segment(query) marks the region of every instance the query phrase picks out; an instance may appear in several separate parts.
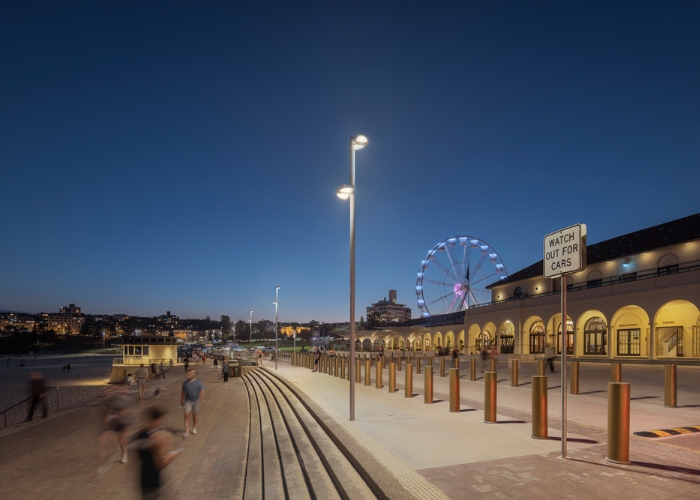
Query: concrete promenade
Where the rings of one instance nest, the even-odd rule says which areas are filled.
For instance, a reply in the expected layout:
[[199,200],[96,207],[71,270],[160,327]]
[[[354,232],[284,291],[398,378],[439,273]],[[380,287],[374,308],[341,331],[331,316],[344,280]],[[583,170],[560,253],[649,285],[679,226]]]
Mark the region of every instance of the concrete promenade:
[[[434,366],[434,404],[423,404],[423,374],[413,373],[414,398],[405,398],[403,388],[404,372],[397,372],[398,393],[388,394],[388,372],[384,369],[384,389],[375,388],[373,366],[371,387],[361,383],[356,385],[356,422],[347,424],[368,437],[371,444],[420,474],[450,498],[687,498],[697,498],[700,485],[700,433],[652,440],[632,436],[630,448],[631,466],[616,465],[606,461],[607,383],[611,377],[609,365],[580,364],[580,395],[568,395],[569,460],[560,459],[561,444],[560,373],[549,374],[549,440],[531,439],[531,403],[530,376],[536,374],[536,363],[521,363],[520,387],[511,387],[507,362],[498,363],[498,425],[483,424],[483,375],[477,370],[478,381],[470,382],[468,364],[463,358],[461,374],[461,413],[449,413],[449,377],[439,378],[439,361]],[[631,383],[631,430],[636,431],[700,424],[700,370],[693,367],[678,367],[678,408],[663,408],[663,367],[623,367],[623,381]],[[348,416],[348,382],[332,376],[285,364],[279,364],[279,373],[300,387],[321,406],[340,420]]]
[[[388,394],[388,373],[385,369],[383,390],[372,385],[357,384],[356,421],[348,422],[348,380],[290,365],[285,359],[277,371],[342,428],[345,436],[377,459],[404,489],[388,496],[406,498],[406,490],[416,498],[636,498],[697,498],[700,485],[700,433],[657,439],[631,437],[630,466],[612,464],[604,460],[606,453],[607,398],[606,389],[610,374],[608,365],[581,365],[581,395],[569,396],[569,460],[560,459],[559,372],[549,379],[550,440],[531,440],[529,377],[537,370],[534,363],[521,364],[521,387],[511,387],[506,363],[499,363],[498,424],[483,424],[483,380],[469,381],[468,369],[462,369],[460,413],[449,413],[448,378],[439,378],[439,364],[435,362],[434,404],[423,404],[423,374],[414,374],[414,398],[404,398],[403,371],[397,373],[399,392]],[[32,422],[13,425],[0,431],[0,487],[13,498],[40,499],[92,498],[113,499],[138,499],[138,460],[133,442],[130,446],[128,464],[121,464],[117,445],[114,441],[106,470],[98,473],[98,435],[103,429],[101,400],[92,400]],[[178,399],[185,372],[177,365],[167,379],[149,384],[147,401],[138,404],[141,409],[156,403],[169,410],[165,426],[173,432],[172,447],[185,449],[165,471],[162,498],[242,499],[249,420],[247,393],[241,379],[232,379],[225,385],[213,367],[198,368],[207,393],[196,435],[182,439],[182,412]],[[663,408],[663,376],[639,367],[624,367],[623,380],[632,383],[632,432],[700,424],[700,369],[679,366],[679,409]],[[274,364],[266,361],[265,368],[274,371]],[[133,426],[134,432],[144,424],[140,421]],[[158,399],[153,396],[156,387],[160,388]]]

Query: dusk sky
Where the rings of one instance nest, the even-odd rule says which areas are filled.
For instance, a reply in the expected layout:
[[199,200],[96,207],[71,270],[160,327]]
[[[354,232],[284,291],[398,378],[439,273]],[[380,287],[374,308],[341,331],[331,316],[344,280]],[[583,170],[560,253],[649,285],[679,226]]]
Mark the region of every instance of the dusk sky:
[[280,321],[347,321],[349,317],[349,205],[335,196],[337,187],[349,182],[349,136],[366,134],[370,145],[357,153],[357,318],[391,289],[419,316],[414,289],[419,263],[436,243],[456,235],[473,235],[492,245],[511,274],[541,259],[543,235],[576,223],[588,224],[588,244],[700,212],[700,3],[696,1],[548,1],[404,2],[245,1],[208,2],[57,2],[11,1],[0,4],[0,183],[4,229],[0,244],[0,309],[37,313],[74,303],[90,314],[159,315],[169,311],[184,318],[230,315],[232,319],[274,319],[275,285],[280,285]]

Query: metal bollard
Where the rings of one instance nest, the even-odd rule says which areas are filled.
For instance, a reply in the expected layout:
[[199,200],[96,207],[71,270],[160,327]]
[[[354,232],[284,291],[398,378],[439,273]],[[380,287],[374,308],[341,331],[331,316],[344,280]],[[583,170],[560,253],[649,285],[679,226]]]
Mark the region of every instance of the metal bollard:
[[570,393],[574,395],[579,394],[579,361],[571,361],[571,370]]
[[339,377],[340,360],[340,356],[336,356],[335,359],[334,375],[335,377]]
[[460,413],[460,396],[459,373],[459,368],[450,368],[450,412]]
[[397,365],[397,369],[399,372],[402,371],[402,356],[398,356]]
[[445,361],[444,357],[441,357],[440,360],[440,377],[445,377],[446,372],[445,371]]
[[457,358],[453,358],[453,368],[455,368],[459,369],[460,365],[459,357],[455,357]]
[[416,373],[419,374],[422,372],[422,358],[416,357]]
[[371,384],[371,359],[369,358],[365,358],[365,386],[370,386]]
[[383,382],[382,378],[383,378],[382,364],[381,360],[378,359],[376,366],[375,382],[375,386],[378,390],[383,388]]
[[360,383],[361,381],[361,362],[359,358],[359,356],[355,361],[356,366],[355,375],[355,383]]
[[547,377],[542,375],[532,376],[532,432],[531,437],[535,439],[548,439],[548,398]]
[[472,381],[476,381],[476,359],[474,358],[470,358],[470,380]]
[[345,367],[345,356],[342,356],[340,362],[341,366],[340,367],[341,373],[340,375],[341,379],[345,379],[346,378],[345,373],[346,372]]
[[664,368],[665,377],[664,382],[664,407],[677,408],[677,365],[667,364]]
[[545,359],[538,359],[538,376],[544,376],[545,374]]
[[389,365],[389,392],[391,393],[395,393],[396,391],[396,365],[393,361]]
[[511,361],[512,365],[511,372],[511,386],[514,387],[518,387],[519,385],[519,362],[516,358]]
[[484,388],[485,386],[484,407],[484,423],[496,423],[497,419],[496,415],[497,405],[497,373],[493,371],[487,371],[485,374],[485,381]]
[[608,443],[606,460],[614,463],[629,464],[630,412],[630,383],[609,382],[608,387]]
[[611,366],[611,381],[614,382],[621,382],[621,363],[612,363]]
[[496,372],[497,370],[496,363],[496,359],[490,359],[490,371]]
[[413,372],[410,360],[407,363],[405,373],[405,398],[412,398],[413,396],[412,388],[413,376]]
[[433,365],[433,357],[431,356],[432,357],[428,357],[428,366],[432,367]]
[[425,369],[424,380],[424,404],[433,404],[433,367],[428,365]]

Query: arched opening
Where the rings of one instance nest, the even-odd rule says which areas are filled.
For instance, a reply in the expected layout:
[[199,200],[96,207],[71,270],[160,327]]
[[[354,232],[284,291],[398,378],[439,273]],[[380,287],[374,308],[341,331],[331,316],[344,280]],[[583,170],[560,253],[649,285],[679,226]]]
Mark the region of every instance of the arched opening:
[[469,327],[468,334],[468,341],[469,349],[471,354],[477,354],[480,350],[477,344],[477,340],[481,332],[481,328],[477,324],[473,324]]
[[431,337],[429,333],[427,333],[426,335],[425,333],[424,344],[424,350],[426,351],[430,350],[431,346]]
[[500,349],[500,353],[504,354],[510,354],[514,353],[514,324],[509,320],[505,320],[501,325],[499,331]]
[[586,321],[583,331],[583,355],[607,355],[607,325],[604,319],[599,316],[594,316]]
[[683,300],[674,300],[662,306],[656,314],[654,323],[655,327],[656,351],[657,357],[695,357],[700,356],[700,330],[698,326],[698,319],[700,312],[694,304]]
[[635,357],[648,356],[649,350],[648,351],[649,318],[646,312],[641,307],[635,306],[625,306],[617,311],[613,316],[610,326],[610,335],[611,353],[615,356],[625,357],[630,356]]
[[[567,333],[566,338],[567,354],[573,355],[573,351],[574,345],[573,341],[574,339],[574,327],[572,319],[567,319],[566,323],[566,327]],[[560,322],[557,329],[557,352],[561,354],[561,335],[562,327]]]
[[546,331],[544,323],[540,320],[536,320],[529,328],[529,344],[530,354],[542,354],[545,352],[546,342]]
[[451,351],[454,346],[454,335],[452,331],[450,331],[446,334],[445,339],[445,348],[448,352]]

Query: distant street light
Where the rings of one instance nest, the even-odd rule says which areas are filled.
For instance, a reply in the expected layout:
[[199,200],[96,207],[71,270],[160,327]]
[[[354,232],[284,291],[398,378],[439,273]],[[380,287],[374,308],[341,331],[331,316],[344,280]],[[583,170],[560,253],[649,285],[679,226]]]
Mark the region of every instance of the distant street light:
[[276,299],[274,303],[276,312],[275,317],[275,368],[277,371],[278,347],[278,314],[279,290],[282,286],[276,286]]
[[251,309],[250,314],[250,333],[249,331],[250,339],[251,344],[252,342],[252,318],[254,310],[253,312]]
[[103,346],[103,351],[105,348],[105,332],[102,332]]
[[355,378],[355,310],[355,151],[364,148],[368,143],[367,137],[361,135],[350,138],[351,153],[350,162],[350,184],[341,186],[336,193],[339,198],[345,200],[350,198],[350,359],[349,375],[350,383],[350,403],[349,420],[355,420],[355,386],[354,382]]

